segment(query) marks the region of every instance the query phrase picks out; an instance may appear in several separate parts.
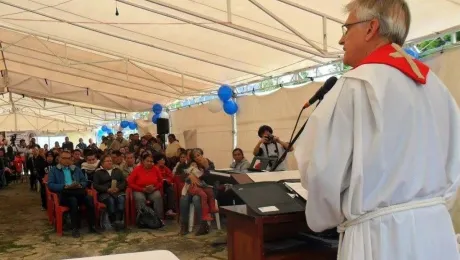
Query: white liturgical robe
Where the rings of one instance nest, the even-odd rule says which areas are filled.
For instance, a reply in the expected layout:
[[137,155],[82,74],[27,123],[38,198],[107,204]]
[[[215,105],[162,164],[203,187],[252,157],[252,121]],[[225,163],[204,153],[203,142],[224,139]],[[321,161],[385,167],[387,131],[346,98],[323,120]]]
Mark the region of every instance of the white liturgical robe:
[[[363,215],[390,206],[435,198],[446,199],[454,195],[459,184],[460,168],[460,118],[457,104],[447,89],[433,72],[428,72],[425,85],[419,84],[395,68],[381,64],[365,64],[346,73],[336,84],[313,113],[296,147],[295,155],[298,162],[302,183],[309,195],[306,210],[307,223],[312,230],[317,232],[336,227],[346,221],[354,220]],[[455,260],[459,258],[453,227],[446,205],[439,203],[430,206],[407,209],[379,216],[348,227],[345,231],[339,256],[340,260]]]

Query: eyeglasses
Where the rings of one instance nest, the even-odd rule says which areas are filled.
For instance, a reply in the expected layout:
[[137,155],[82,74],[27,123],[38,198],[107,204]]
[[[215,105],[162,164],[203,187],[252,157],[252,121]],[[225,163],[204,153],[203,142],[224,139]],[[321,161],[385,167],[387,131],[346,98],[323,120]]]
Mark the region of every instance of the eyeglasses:
[[371,21],[372,20],[363,20],[365,21],[361,21],[353,23],[343,24],[342,27],[342,31],[343,35],[346,35],[348,31],[352,26],[363,23]]

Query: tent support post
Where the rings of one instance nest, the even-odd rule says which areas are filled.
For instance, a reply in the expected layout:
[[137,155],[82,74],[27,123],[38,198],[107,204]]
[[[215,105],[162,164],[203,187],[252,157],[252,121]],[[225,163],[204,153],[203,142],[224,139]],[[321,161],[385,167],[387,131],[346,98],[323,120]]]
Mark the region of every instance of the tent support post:
[[9,100],[11,104],[14,117],[15,123],[14,121],[15,125],[15,131],[18,131],[18,127],[16,126],[18,126],[17,115],[15,106],[12,96],[12,92],[9,91]]
[[[232,116],[232,148],[233,146],[232,151],[237,147],[237,116],[238,115],[234,114]],[[233,98],[233,100],[236,104],[236,98]]]
[[228,23],[232,23],[232,19],[231,4],[231,0],[227,0],[227,21]]
[[326,52],[327,52],[328,47],[327,42],[327,18],[323,16],[322,23],[323,21],[323,51]]
[[456,33],[452,33],[452,38],[451,36],[452,44],[458,43],[457,42],[457,34]]

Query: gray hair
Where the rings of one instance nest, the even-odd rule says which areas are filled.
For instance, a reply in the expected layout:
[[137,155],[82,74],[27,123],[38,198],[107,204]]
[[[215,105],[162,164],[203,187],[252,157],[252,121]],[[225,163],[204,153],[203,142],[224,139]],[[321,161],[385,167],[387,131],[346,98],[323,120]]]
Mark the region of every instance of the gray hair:
[[357,18],[361,21],[370,20],[376,18],[380,23],[379,34],[383,37],[387,38],[388,40],[401,46],[403,45],[407,37],[409,31],[411,20],[411,14],[407,2],[404,0],[354,0],[345,6],[345,8],[348,13],[356,11]]

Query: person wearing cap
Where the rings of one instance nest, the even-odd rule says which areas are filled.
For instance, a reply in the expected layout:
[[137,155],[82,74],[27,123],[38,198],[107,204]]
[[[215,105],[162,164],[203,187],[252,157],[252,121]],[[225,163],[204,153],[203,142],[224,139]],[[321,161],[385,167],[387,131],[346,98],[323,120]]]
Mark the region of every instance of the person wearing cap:
[[[270,157],[274,157],[279,159],[283,154],[289,147],[289,143],[283,141],[278,137],[273,135],[273,130],[270,126],[266,125],[262,125],[258,131],[258,135],[260,139],[256,145],[253,150],[253,156]],[[287,169],[286,164],[284,159],[278,166],[274,171],[283,171]],[[272,164],[271,160],[268,166],[271,170]],[[289,151],[293,151],[293,147],[291,147]]]

